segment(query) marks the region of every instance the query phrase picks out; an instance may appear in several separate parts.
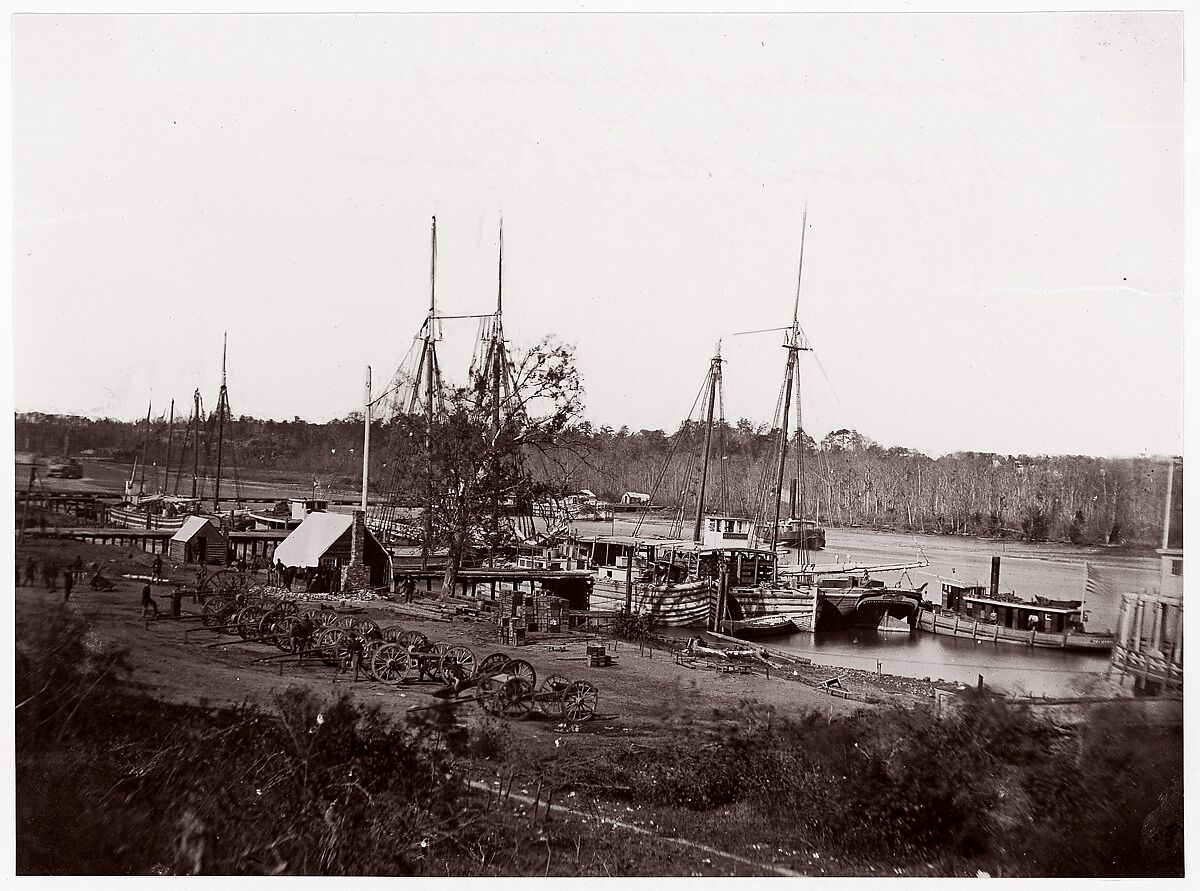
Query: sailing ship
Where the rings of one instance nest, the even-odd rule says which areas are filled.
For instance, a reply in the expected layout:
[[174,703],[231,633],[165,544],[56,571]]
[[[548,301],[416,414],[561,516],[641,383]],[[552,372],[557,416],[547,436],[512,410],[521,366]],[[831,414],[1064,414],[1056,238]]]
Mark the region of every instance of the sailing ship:
[[[446,569],[449,549],[434,547],[435,505],[449,494],[434,478],[433,435],[436,418],[445,414],[446,396],[436,345],[441,338],[443,319],[472,319],[480,321],[479,338],[469,371],[470,392],[479,417],[486,418],[490,434],[496,435],[504,422],[504,412],[514,400],[514,372],[503,329],[503,222],[500,226],[496,309],[491,314],[440,315],[436,299],[437,253],[437,217],[431,220],[430,261],[430,296],[428,312],[412,348],[382,394],[371,397],[371,368],[367,368],[364,420],[362,509],[368,526],[385,544],[398,566],[425,571]],[[486,520],[468,529],[457,565],[477,567],[486,556],[489,561],[505,559],[504,551],[517,542],[564,532],[568,525],[563,510],[552,501],[527,502],[494,492]],[[405,468],[417,466],[414,453],[407,461],[399,459],[406,446],[395,444],[383,498],[369,511],[367,494],[372,413],[389,397],[385,406],[392,418],[424,419],[421,495],[415,495],[416,480],[406,479]]]
[[[795,623],[808,624],[815,604],[795,589],[781,588],[774,583],[775,554],[757,545],[749,519],[705,513],[700,539],[602,535],[582,537],[573,541],[573,555],[595,574],[590,608],[650,615],[658,625],[670,627],[710,627],[723,600],[731,622],[755,624],[758,633],[789,633],[796,630]],[[785,609],[791,613],[780,621],[779,613]]]
[[[891,588],[869,578],[868,572],[927,565],[927,560],[891,566],[816,566],[808,563],[809,545],[824,546],[824,533],[815,522],[803,519],[804,448],[798,362],[798,353],[810,350],[799,324],[799,302],[805,240],[802,232],[799,269],[792,322],[783,345],[788,355],[780,403],[778,452],[770,521],[704,514],[704,506],[716,392],[721,372],[720,345],[709,369],[706,436],[695,528],[691,542],[598,536],[580,543],[590,545],[588,556],[598,575],[592,600],[621,608],[620,594],[624,593],[624,610],[647,612],[663,625],[700,625],[707,598],[709,625],[716,631],[755,637],[865,625],[875,627],[886,617],[901,618],[911,624],[920,604],[920,589]],[[780,518],[789,436],[789,413],[794,395],[796,403],[796,468],[788,517]],[[799,563],[787,571],[779,564],[779,545],[795,542],[799,549]],[[660,579],[657,573],[664,568],[668,576]]]
[[[231,510],[221,511],[221,487],[224,468],[225,425],[230,416],[226,371],[227,340],[222,357],[222,379],[217,408],[208,422],[216,426],[216,468],[212,509],[208,513],[201,510],[199,461],[203,407],[199,389],[194,392],[193,414],[186,433],[174,482],[174,489],[170,491],[172,437],[174,425],[174,399],[171,403],[163,481],[159,492],[146,492],[146,470],[151,423],[152,404],[148,405],[141,454],[134,464],[130,478],[125,482],[123,503],[108,508],[108,521],[113,525],[134,528],[179,530],[191,516],[202,515],[236,527],[251,523],[248,511],[240,508],[240,497],[235,498],[239,505]],[[184,474],[184,460],[190,440],[192,447],[191,496],[179,495],[180,481]],[[208,442],[212,443],[211,430]]]
[[1115,642],[1114,635],[1088,632],[1085,628],[1083,600],[1054,599],[1039,595],[1025,600],[1011,592],[1003,593],[999,590],[1000,557],[992,557],[991,585],[969,584],[959,579],[938,578],[942,582],[940,602],[925,602],[918,615],[917,626],[923,631],[941,635],[1043,648],[1101,651],[1111,651]]
[[747,633],[762,637],[812,629],[817,612],[813,593],[777,583],[777,551],[759,541],[756,522],[748,518],[705,512],[716,405],[719,400],[722,362],[719,343],[706,376],[701,414],[705,416],[705,436],[694,524],[691,539],[601,535],[576,540],[576,554],[596,573],[591,608],[649,615],[660,625],[674,627],[713,627],[733,633]]
[[[125,481],[122,503],[109,507],[107,514],[109,525],[129,528],[162,529],[179,530],[188,517],[195,513],[200,501],[196,497],[189,498],[168,494],[165,479],[162,491],[146,493],[146,470],[151,421],[152,402],[147,411],[141,451],[134,461],[129,479]],[[168,438],[168,455],[166,465],[167,479],[170,474],[170,435],[173,430],[174,404],[172,399]]]
[[[764,532],[770,533],[770,551],[775,554],[783,536],[797,543],[798,564],[787,569],[775,566],[775,584],[761,587],[762,595],[756,598],[753,589],[730,588],[729,606],[720,608],[719,617],[734,620],[771,616],[793,618],[793,624],[804,630],[823,631],[851,627],[877,627],[885,618],[906,620],[911,625],[920,606],[921,589],[890,587],[870,577],[868,573],[927,565],[927,561],[887,566],[819,566],[808,563],[809,542],[824,546],[824,535],[815,522],[804,521],[804,436],[798,353],[811,350],[798,321],[806,226],[806,211],[801,238],[800,258],[792,322],[783,346],[787,353],[778,450],[778,469],[771,522],[763,525]],[[796,470],[791,492],[789,517],[781,521],[780,510],[788,444],[788,410],[794,393],[796,405]],[[800,614],[805,621],[796,621],[794,610],[802,603],[806,607]]]

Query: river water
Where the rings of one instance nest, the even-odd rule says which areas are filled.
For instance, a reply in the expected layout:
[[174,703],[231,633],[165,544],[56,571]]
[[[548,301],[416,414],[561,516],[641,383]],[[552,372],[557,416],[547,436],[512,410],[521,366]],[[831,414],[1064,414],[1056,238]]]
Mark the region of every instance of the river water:
[[[910,581],[917,586],[927,582],[926,599],[940,599],[940,577],[955,578],[970,584],[988,584],[992,555],[1001,557],[1000,590],[1028,598],[1038,594],[1055,598],[1083,600],[1088,631],[1110,632],[1117,622],[1120,592],[1157,590],[1160,564],[1156,556],[1113,555],[1100,549],[1071,548],[1060,544],[988,541],[965,537],[879,532],[862,529],[829,528],[826,550],[808,555],[812,562],[822,563],[839,561],[886,563],[914,561],[922,554],[930,566],[908,571]],[[1010,692],[1052,697],[1083,694],[1103,678],[1108,667],[1108,654],[1028,648],[1010,644],[966,640],[920,632],[906,633],[855,630],[842,632],[801,633],[764,642],[767,646],[809,657],[816,663],[918,678],[945,679],[974,685],[981,674],[986,685]],[[611,523],[578,523],[581,534],[632,533],[636,521],[618,519]],[[1101,574],[1113,593],[1108,597],[1095,597],[1084,594],[1088,563]],[[641,527],[643,534],[668,534],[664,527],[649,521]],[[878,577],[895,584],[900,573],[886,573]],[[794,551],[784,563],[797,562]]]

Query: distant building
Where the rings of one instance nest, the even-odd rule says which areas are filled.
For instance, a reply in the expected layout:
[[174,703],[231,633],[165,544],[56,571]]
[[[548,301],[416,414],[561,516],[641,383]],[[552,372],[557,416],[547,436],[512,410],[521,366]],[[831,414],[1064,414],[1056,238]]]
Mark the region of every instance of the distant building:
[[1159,592],[1155,594],[1124,594],[1112,657],[1112,666],[1120,673],[1122,684],[1127,677],[1133,680],[1135,690],[1149,695],[1183,690],[1183,655],[1182,644],[1183,622],[1183,459],[1176,456],[1170,463],[1162,545],[1158,550],[1161,562]]
[[622,496],[621,500],[623,504],[649,504],[651,500],[650,494],[635,492],[625,492]]
[[228,548],[227,540],[220,530],[210,519],[199,516],[191,516],[186,519],[181,527],[172,537],[168,545],[168,553],[171,560],[183,563],[215,564],[222,565],[226,563]]
[[313,511],[276,548],[273,559],[286,567],[303,570],[311,569],[329,575],[338,588],[392,587],[392,561],[386,550],[365,525],[364,512],[357,510],[350,514]]

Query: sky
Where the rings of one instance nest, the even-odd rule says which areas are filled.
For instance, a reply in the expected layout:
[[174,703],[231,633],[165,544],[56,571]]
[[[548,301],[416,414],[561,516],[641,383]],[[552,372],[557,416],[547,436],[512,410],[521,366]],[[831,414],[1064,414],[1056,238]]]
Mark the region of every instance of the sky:
[[[671,431],[687,416],[718,340],[722,343],[725,417],[771,421],[786,360],[780,333],[733,335],[791,322],[803,220],[808,215],[798,311],[814,351],[801,359],[805,428],[818,437],[841,426],[934,455],[955,451],[1119,455],[1183,451],[1183,17],[1171,13],[1092,14],[822,15],[16,16],[12,21],[14,408],[128,418],[187,408],[194,388],[215,405],[225,330],[231,405],[236,415],[323,420],[361,409],[364,366],[386,380],[401,362],[429,307],[430,217],[438,217],[438,304],[444,314],[488,313],[495,304],[498,224],[504,219],[505,330],[516,349],[550,335],[574,345],[593,423]],[[449,378],[465,373],[476,323],[448,320],[439,349]]]

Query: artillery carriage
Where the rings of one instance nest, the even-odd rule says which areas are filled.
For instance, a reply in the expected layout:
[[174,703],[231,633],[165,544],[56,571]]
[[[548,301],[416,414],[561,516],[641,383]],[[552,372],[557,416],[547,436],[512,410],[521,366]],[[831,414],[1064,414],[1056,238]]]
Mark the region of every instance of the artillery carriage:
[[589,682],[550,675],[537,685],[537,673],[530,663],[497,651],[479,660],[470,648],[431,641],[424,633],[395,626],[381,627],[369,618],[338,613],[330,608],[301,608],[297,601],[242,591],[211,595],[203,605],[200,630],[231,634],[245,641],[271,644],[282,652],[256,661],[295,658],[302,662],[307,654],[327,666],[346,667],[356,651],[367,676],[385,684],[398,685],[429,678],[446,685],[433,693],[454,705],[476,701],[490,714],[511,718],[523,718],[535,710],[577,724],[595,715],[599,690]]

